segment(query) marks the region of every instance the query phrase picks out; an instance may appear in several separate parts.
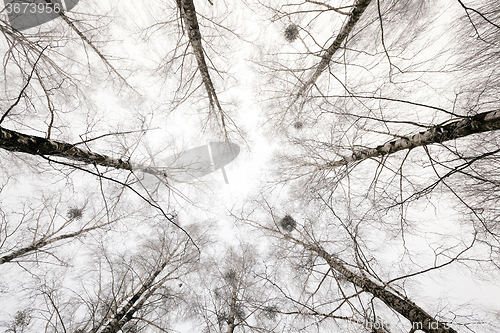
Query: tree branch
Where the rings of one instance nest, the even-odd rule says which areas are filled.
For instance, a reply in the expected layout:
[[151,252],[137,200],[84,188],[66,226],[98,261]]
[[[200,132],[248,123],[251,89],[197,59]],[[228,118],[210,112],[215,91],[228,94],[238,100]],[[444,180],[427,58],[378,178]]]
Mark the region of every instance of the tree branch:
[[452,122],[445,125],[437,125],[426,131],[421,132],[411,136],[402,138],[380,145],[375,148],[370,148],[354,152],[351,156],[345,157],[339,160],[329,162],[317,169],[322,170],[335,168],[371,158],[388,155],[404,150],[436,143],[440,143],[468,136],[474,134],[498,130],[500,129],[500,110],[495,110],[478,114],[474,116]]
[[298,100],[302,96],[306,93],[307,89],[313,85],[329,64],[333,56],[347,37],[352,30],[371,1],[372,0],[357,0],[356,4],[351,12],[348,20],[343,26],[334,41],[322,55],[321,60],[317,66],[315,71],[308,81],[305,82],[299,90],[295,99],[294,98],[294,102]]
[[427,333],[457,333],[455,330],[440,322],[426,312],[414,303],[407,299],[404,299],[388,290],[383,286],[378,285],[370,279],[360,276],[352,272],[348,269],[342,263],[331,256],[319,246],[306,243],[287,235],[286,237],[303,246],[315,252],[327,262],[331,269],[340,273],[350,282],[357,287],[361,288],[386,304],[390,308],[400,314],[411,322],[413,327],[418,326],[419,329]]
[[2,116],[0,119],[0,124],[3,122],[13,108],[18,104],[24,93],[24,92],[29,85],[34,73],[36,69],[36,67],[43,53],[47,47],[46,45],[46,47],[42,49],[37,59],[33,65],[30,75],[29,75],[26,83],[19,94],[16,100]]
[[122,169],[130,171],[136,170],[140,170],[147,173],[163,177],[167,177],[166,172],[157,168],[135,164],[108,156],[92,152],[88,150],[78,148],[73,144],[53,140],[31,135],[24,134],[1,127],[0,128],[0,147],[10,151],[27,153],[32,155],[47,156],[55,156],[64,158],[89,164],[93,164],[118,169]]

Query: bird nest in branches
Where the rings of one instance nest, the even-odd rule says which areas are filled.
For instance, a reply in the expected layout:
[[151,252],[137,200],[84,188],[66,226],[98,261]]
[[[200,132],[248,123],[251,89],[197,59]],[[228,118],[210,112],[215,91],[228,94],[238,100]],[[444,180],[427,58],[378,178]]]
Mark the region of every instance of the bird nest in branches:
[[80,208],[73,207],[68,210],[66,216],[70,219],[80,220],[82,218],[83,214],[83,209],[78,209]]
[[295,220],[289,215],[287,214],[285,217],[280,220],[280,224],[283,230],[287,232],[290,232],[294,230],[297,224]]
[[236,284],[237,280],[237,274],[235,270],[231,269],[224,275],[225,280],[232,285]]
[[299,32],[298,26],[294,24],[290,24],[285,30],[284,32],[284,36],[287,41],[291,43],[292,42],[294,41],[298,38]]
[[301,130],[302,129],[304,125],[303,122],[299,121],[296,121],[293,125],[294,128],[298,130]]
[[265,306],[263,309],[264,315],[267,319],[274,320],[276,317],[278,310],[277,306],[273,305],[269,306]]

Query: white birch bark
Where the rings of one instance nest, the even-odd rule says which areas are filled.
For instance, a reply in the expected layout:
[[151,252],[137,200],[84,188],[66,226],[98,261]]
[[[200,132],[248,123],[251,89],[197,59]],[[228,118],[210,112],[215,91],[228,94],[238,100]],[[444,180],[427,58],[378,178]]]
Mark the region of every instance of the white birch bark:
[[316,67],[315,71],[311,76],[301,87],[298,92],[294,102],[299,98],[304,95],[308,88],[309,88],[316,82],[319,77],[325,70],[328,66],[333,56],[336,52],[341,46],[344,41],[352,30],[369,4],[370,4],[371,0],[357,0],[352,11],[351,12],[347,21],[342,27],[340,31],[335,39],[331,45],[325,50],[321,56],[321,60]]
[[347,281],[371,294],[376,298],[385,303],[388,307],[397,312],[411,322],[413,328],[417,328],[422,331],[428,333],[457,333],[456,330],[437,320],[407,298],[399,295],[389,290],[388,286],[380,285],[360,275],[354,273],[350,270],[342,263],[329,254],[318,245],[313,245],[299,240],[287,234],[287,238],[295,242],[316,253],[327,262],[331,269],[343,275]]
[[498,130],[500,129],[500,110],[482,113],[443,125],[437,125],[427,130],[407,137],[394,140],[373,148],[356,151],[350,156],[344,157],[338,160],[329,162],[317,168],[320,170],[335,168],[348,165],[354,162],[362,161],[370,158],[374,158],[391,154],[404,150],[436,143],[440,143],[468,136],[474,134]]
[[60,157],[88,164],[93,164],[118,169],[122,169],[132,171],[137,170],[159,176],[167,177],[166,172],[156,168],[133,163],[119,159],[104,155],[95,153],[88,150],[79,148],[72,144],[21,133],[0,127],[0,148],[11,151],[26,153],[33,155],[46,156],[53,156]]

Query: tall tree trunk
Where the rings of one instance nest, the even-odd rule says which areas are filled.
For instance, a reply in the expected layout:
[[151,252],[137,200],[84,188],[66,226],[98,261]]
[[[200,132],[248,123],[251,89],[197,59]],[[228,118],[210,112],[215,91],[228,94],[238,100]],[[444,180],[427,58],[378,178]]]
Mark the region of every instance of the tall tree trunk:
[[468,135],[498,130],[500,129],[500,110],[482,113],[443,125],[437,125],[426,131],[407,137],[388,142],[375,148],[371,148],[354,152],[351,156],[345,157],[339,160],[329,162],[324,165],[319,167],[319,170],[334,168],[347,165],[353,162],[365,160],[371,158],[388,155],[403,150],[436,143],[440,143],[468,136]]
[[91,228],[83,229],[73,233],[70,233],[49,239],[51,237],[44,237],[28,246],[14,251],[7,255],[0,257],[0,265],[9,262],[26,254],[32,252],[36,251],[52,243],[62,240],[76,237],[91,230],[98,228],[96,226]]
[[341,46],[344,41],[352,30],[371,1],[372,0],[357,0],[351,12],[347,21],[343,26],[335,39],[331,45],[325,50],[321,56],[321,60],[316,67],[316,69],[309,79],[302,85],[298,92],[294,102],[304,94],[308,88],[314,84],[319,77],[328,66],[333,56],[336,52]]
[[[152,288],[155,280],[158,276],[165,268],[169,261],[165,259],[165,262],[145,281],[141,287],[113,317],[104,328],[100,333],[116,333],[121,330],[126,323],[132,318],[134,313],[140,308],[149,297],[157,288]],[[99,326],[96,330],[92,330],[91,333],[95,333],[99,328]]]
[[85,163],[99,165],[112,168],[130,170],[140,170],[147,173],[166,177],[166,173],[156,168],[134,164],[130,162],[100,154],[94,153],[88,150],[77,148],[75,145],[31,135],[24,134],[1,127],[0,128],[0,147],[10,151],[27,153],[32,155],[47,156],[55,156]]
[[181,18],[183,21],[188,32],[189,41],[196,58],[198,65],[198,69],[200,72],[209,100],[211,110],[219,113],[222,127],[225,131],[225,114],[223,111],[217,96],[208,68],[205,58],[204,51],[202,44],[202,38],[197,18],[196,11],[193,0],[177,0],[177,4],[181,14]]
[[312,245],[289,236],[285,236],[288,238],[315,252],[328,263],[331,269],[343,275],[347,281],[369,293],[386,304],[388,307],[397,312],[410,321],[412,328],[423,331],[427,333],[457,333],[455,330],[443,324],[431,316],[414,303],[407,299],[401,297],[388,290],[384,286],[380,286],[367,278],[355,274],[345,267],[342,263],[335,259],[325,251],[319,245]]
[[227,323],[228,323],[227,333],[233,333],[236,326],[237,326],[236,321],[236,315],[237,295],[237,290],[236,281],[233,286],[231,301],[230,307],[230,311],[228,317]]

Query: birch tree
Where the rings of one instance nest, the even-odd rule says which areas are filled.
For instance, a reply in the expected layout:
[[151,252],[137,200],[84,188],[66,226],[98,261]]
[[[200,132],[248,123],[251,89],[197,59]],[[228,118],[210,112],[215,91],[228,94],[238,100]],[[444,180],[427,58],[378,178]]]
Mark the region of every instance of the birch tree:
[[[288,3],[282,7],[272,3],[268,8],[276,20],[275,29],[283,32],[281,45],[287,45],[288,24],[297,26],[296,38],[290,45],[272,49],[262,68],[274,71],[270,77],[275,86],[266,92],[271,102],[264,104],[268,109],[270,128],[286,142],[275,161],[276,179],[282,183],[265,198],[284,197],[281,206],[291,207],[287,214],[299,216],[296,229],[290,234],[278,224],[286,212],[277,204],[273,209],[283,211],[271,228],[259,218],[256,227],[278,233],[290,257],[297,258],[297,264],[305,264],[310,256],[321,262],[318,271],[311,270],[314,283],[310,285],[309,275],[300,280],[301,291],[294,295],[283,288],[283,297],[300,309],[287,312],[311,318],[314,324],[326,320],[355,322],[361,325],[376,322],[377,317],[366,318],[381,310],[368,312],[370,301],[358,298],[358,293],[367,293],[409,322],[395,331],[415,331],[415,323],[443,321],[409,296],[418,294],[405,287],[389,291],[397,302],[387,301],[375,288],[390,289],[392,281],[418,281],[430,272],[440,275],[453,268],[485,273],[481,279],[495,280],[498,264],[497,248],[498,237],[495,187],[498,180],[495,164],[498,158],[497,121],[498,107],[496,65],[498,61],[498,12],[491,3],[467,4],[451,1],[443,9],[424,2],[375,2],[371,1],[334,54],[328,58],[328,70],[318,72],[313,58],[330,50],[323,28],[319,29],[322,16],[336,17],[341,9],[340,5],[316,11],[314,5],[327,8],[327,4],[314,2]],[[486,332],[497,324],[484,307],[485,327],[480,327],[481,316],[474,317],[471,308],[462,315]],[[460,331],[467,328],[467,320],[452,320],[455,314],[449,313],[450,328],[435,326],[435,330]],[[388,248],[399,255],[395,262],[383,261],[376,253],[385,253]],[[411,318],[401,305],[406,296],[414,306],[412,314],[424,319]],[[429,242],[427,261],[415,245]],[[401,322],[382,311],[383,322]],[[350,295],[345,293],[340,281],[355,288]],[[347,304],[355,309],[345,317],[341,307]],[[467,302],[452,305],[456,312]],[[289,189],[290,197],[282,195],[283,187]],[[472,64],[480,65],[481,71],[472,71]],[[277,289],[287,284],[277,278]],[[319,310],[321,304],[329,304],[326,310]],[[341,235],[338,228],[346,228],[346,234]],[[380,270],[371,270],[374,262]],[[391,277],[382,278],[382,270]]]
[[[125,247],[110,249],[105,238],[101,238],[101,249],[92,257],[87,257],[84,264],[90,268],[82,270],[80,276],[71,277],[68,271],[57,279],[52,279],[47,276],[40,276],[37,287],[31,291],[32,302],[30,306],[33,328],[45,327],[45,329],[55,332],[73,331],[78,332],[116,332],[163,331],[171,329],[183,316],[186,298],[189,294],[187,286],[181,287],[190,281],[189,275],[196,269],[196,264],[199,253],[186,236],[171,226],[158,223],[155,230],[156,235],[151,234],[144,238],[136,234],[139,238]],[[197,243],[201,245],[205,241],[201,238],[197,238]],[[133,242],[137,247],[137,252],[131,250]],[[197,231],[191,230],[193,236]]]
[[[176,109],[185,104],[197,111],[204,133],[209,136],[224,140],[241,139],[240,126],[232,118],[235,110],[234,99],[225,97],[225,92],[232,85],[237,85],[237,81],[231,68],[233,60],[238,60],[231,55],[237,45],[241,45],[240,36],[236,30],[236,20],[231,14],[235,9],[234,4],[223,2],[214,5],[211,1],[183,1],[179,0],[174,3],[158,2],[158,7],[150,13],[153,18],[153,24],[143,26],[143,35],[154,44],[159,38],[170,46],[161,53],[157,71],[162,75],[165,86],[172,89],[172,93],[169,97],[172,108]],[[170,80],[174,75],[176,80]]]
[[[335,207],[324,201],[325,211],[316,203],[302,207],[305,211],[296,213],[295,217],[279,215],[280,208],[271,206],[266,200],[262,204],[268,216],[253,212],[250,216],[243,218],[246,223],[259,231],[259,235],[271,236],[270,252],[277,255],[267,263],[272,268],[258,274],[270,283],[270,288],[278,294],[276,313],[289,318],[289,323],[298,329],[314,326],[331,330],[378,332],[459,332],[475,325],[480,330],[482,321],[472,315],[467,315],[462,322],[454,311],[436,310],[435,305],[428,309],[417,303],[422,302],[429,304],[437,302],[429,299],[433,293],[424,286],[417,288],[407,287],[406,283],[436,272],[445,271],[457,263],[479,260],[481,252],[473,251],[478,238],[473,237],[456,245],[453,249],[434,253],[434,263],[415,257],[413,262],[416,267],[405,267],[405,251],[412,253],[412,247],[397,249],[403,254],[401,261],[393,264],[384,257],[389,251],[379,244],[381,240],[387,245],[391,245],[390,237],[382,234],[374,235],[367,216],[359,218],[352,211],[348,217],[338,202]],[[485,332],[496,325],[492,322],[483,326]]]
[[233,246],[221,255],[217,254],[206,259],[199,271],[197,295],[192,299],[194,311],[192,319],[196,318],[195,325],[200,327],[206,327],[205,330],[228,333],[245,332],[272,332],[281,328],[283,324],[278,319],[274,310],[275,302],[275,296],[266,280],[260,277],[258,273],[263,268],[259,261],[265,261],[265,256],[257,251],[253,245],[240,242],[237,246]]
[[[110,49],[115,46],[109,25],[116,8],[108,12],[108,17],[98,14],[113,3],[102,4],[88,3],[86,7],[76,13],[62,13],[61,17],[41,26],[22,32],[15,30],[5,21],[0,22],[2,34],[1,48],[4,55],[2,82],[0,122],[0,219],[0,253],[3,275],[14,288],[5,293],[5,304],[20,304],[28,300],[26,294],[29,289],[46,302],[43,319],[36,324],[44,329],[64,330],[74,324],[71,312],[76,301],[66,294],[66,285],[51,282],[49,277],[57,276],[64,280],[65,267],[75,264],[75,260],[86,260],[86,256],[74,257],[84,243],[84,252],[96,250],[93,241],[112,231],[119,230],[135,219],[163,216],[162,221],[175,225],[190,239],[190,235],[177,222],[169,202],[157,203],[157,190],[166,191],[165,199],[172,193],[164,170],[154,166],[152,152],[140,144],[142,136],[149,130],[151,115],[135,107],[148,105],[128,80],[135,69],[118,62]],[[156,268],[144,272],[144,290],[127,291],[140,298],[139,303],[132,302],[125,314],[112,318],[108,330],[119,330],[132,316],[143,310],[146,301],[161,284],[166,263],[161,261]],[[107,100],[97,96],[102,94],[123,100],[112,106],[121,110],[117,119],[105,104]],[[140,182],[146,168],[157,181],[156,188],[145,186]],[[178,268],[191,261],[191,257],[185,256],[186,262],[180,260]],[[127,190],[139,199],[139,203],[127,196]],[[140,157],[130,156],[141,149]],[[130,299],[116,299],[126,304]],[[168,142],[164,142],[163,151],[168,147]],[[83,277],[85,269],[79,266]]]
[[[316,27],[325,15],[338,16],[343,8],[315,2],[291,3],[277,8],[269,6],[278,21],[296,21],[297,36],[291,45],[270,56],[281,59],[266,63],[267,69],[276,70],[273,81],[281,91],[267,94],[275,100],[269,111],[271,117],[270,124],[279,124],[280,131],[289,143],[277,161],[281,181],[301,178],[313,188],[329,190],[338,185],[339,180],[353,173],[354,168],[368,170],[375,168],[372,190],[377,191],[377,184],[399,187],[395,181],[400,181],[399,192],[381,194],[391,207],[400,206],[441,186],[448,187],[458,203],[481,225],[486,237],[494,237],[493,223],[477,215],[475,199],[453,187],[447,180],[453,178],[460,182],[468,178],[472,184],[476,168],[494,159],[498,149],[493,142],[497,129],[498,101],[495,97],[497,52],[484,47],[495,45],[498,32],[497,15],[491,4],[478,4],[469,6],[452,0],[448,4],[450,17],[443,18],[444,8],[432,7],[422,1],[417,5],[399,2],[356,2],[351,14],[346,19],[348,32],[342,27],[332,43],[316,41],[325,38]],[[428,183],[414,179],[411,174],[425,172],[413,168],[425,159],[435,175],[428,178]],[[456,40],[466,43],[468,51],[461,53]],[[320,65],[315,65],[311,58],[322,53]],[[496,179],[495,175],[479,176],[478,186],[487,178]],[[405,182],[416,190],[406,193],[403,189]],[[482,71],[472,71],[472,66],[480,63]],[[293,61],[306,64],[303,68],[293,65]],[[337,40],[342,40],[341,46],[333,47]],[[382,202],[375,192],[373,200]],[[484,141],[492,143],[486,149]],[[311,63],[312,75],[307,69]],[[276,26],[287,26],[281,22]],[[297,90],[299,94],[288,94]]]
[[[113,1],[87,1],[43,26],[19,32],[0,20],[1,48],[4,57],[0,107],[0,267],[5,276],[20,276],[6,295],[34,307],[10,309],[6,330],[30,328],[47,331],[124,332],[177,330],[179,321],[200,331],[247,332],[327,330],[353,332],[489,332],[498,330],[497,310],[464,298],[462,291],[439,283],[462,273],[475,281],[495,281],[500,263],[498,197],[499,61],[499,12],[494,2],[451,0],[442,2],[397,0],[267,1],[236,3],[191,0],[132,2]],[[187,146],[202,146],[207,141],[254,140],[259,136],[266,137],[265,147],[278,146],[274,176],[257,189],[262,209],[252,202],[243,208],[233,204],[232,187],[221,200],[207,182],[199,193],[190,189],[191,184],[175,185],[165,162]],[[221,242],[208,250],[194,224],[210,230],[213,243],[227,236],[216,228],[228,208],[245,223],[236,223],[238,236],[259,247],[259,254],[244,245],[229,253]],[[27,319],[15,323],[17,313],[38,314]],[[200,213],[203,200],[211,201],[208,210]],[[240,129],[259,118],[254,128]],[[177,209],[189,218],[179,221]]]

